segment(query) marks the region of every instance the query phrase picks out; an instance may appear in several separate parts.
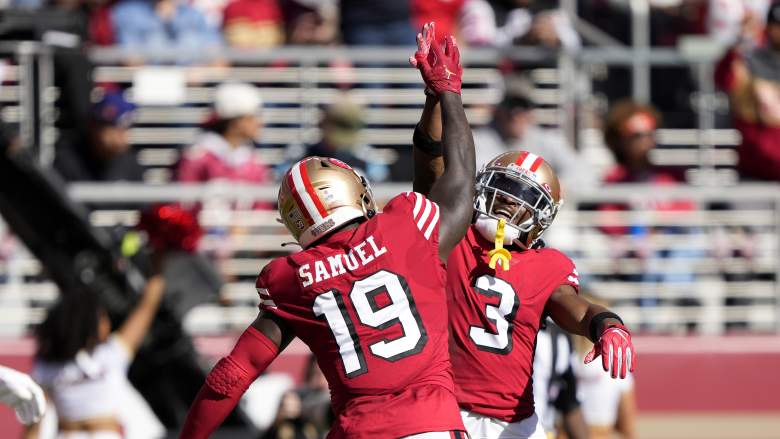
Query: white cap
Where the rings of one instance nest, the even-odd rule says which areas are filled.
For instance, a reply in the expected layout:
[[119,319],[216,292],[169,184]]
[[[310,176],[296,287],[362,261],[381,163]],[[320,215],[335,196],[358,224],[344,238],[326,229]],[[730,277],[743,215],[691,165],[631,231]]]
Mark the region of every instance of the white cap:
[[253,86],[249,84],[231,82],[222,84],[217,87],[214,100],[214,108],[217,114],[220,119],[229,119],[249,115],[255,115],[261,108],[263,103],[262,98],[258,90]]

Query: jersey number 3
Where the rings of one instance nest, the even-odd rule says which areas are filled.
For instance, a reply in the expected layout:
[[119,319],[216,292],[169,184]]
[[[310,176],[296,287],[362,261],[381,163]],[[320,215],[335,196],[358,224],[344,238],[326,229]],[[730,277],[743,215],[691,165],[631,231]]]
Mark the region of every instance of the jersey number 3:
[[[385,339],[367,346],[373,355],[392,362],[420,352],[427,342],[427,335],[421,321],[407,283],[403,277],[389,271],[381,270],[365,278],[355,282],[349,294],[349,298],[357,314],[359,323],[380,330],[386,329],[400,323],[403,335],[393,339]],[[340,292],[333,289],[318,296],[314,301],[313,310],[318,317],[324,317],[337,343],[347,378],[353,378],[367,372],[366,360],[352,320]],[[382,306],[378,304],[377,297],[385,291],[391,303]]]
[[485,308],[485,316],[494,323],[497,331],[493,332],[488,328],[474,326],[470,327],[469,335],[472,341],[476,344],[478,349],[499,354],[509,354],[512,349],[512,327],[519,305],[519,300],[511,284],[501,279],[486,274],[477,278],[474,288],[480,294],[492,298],[498,296],[499,300],[498,306],[488,304]]

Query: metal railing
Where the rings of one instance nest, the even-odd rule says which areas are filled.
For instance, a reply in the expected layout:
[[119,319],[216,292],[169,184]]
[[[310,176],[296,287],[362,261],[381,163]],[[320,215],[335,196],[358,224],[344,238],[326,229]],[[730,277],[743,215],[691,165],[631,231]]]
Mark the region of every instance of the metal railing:
[[[649,332],[689,331],[712,334],[737,329],[764,332],[780,332],[780,185],[746,185],[716,188],[682,186],[670,188],[630,185],[584,190],[566,200],[566,205],[546,237],[548,244],[563,251],[574,259],[580,272],[583,290],[610,301],[628,323]],[[275,210],[233,210],[225,205],[257,200],[274,203],[276,186],[190,185],[75,184],[69,190],[74,199],[92,205],[91,222],[98,227],[132,226],[138,221],[138,212],[126,206],[158,202],[202,202],[200,220],[209,233],[203,239],[199,250],[214,256],[214,261],[228,281],[221,295],[228,304],[199,305],[185,320],[192,333],[213,333],[242,327],[252,320],[256,312],[257,297],[253,285],[255,276],[270,259],[293,251],[280,243],[292,240],[276,219]],[[6,235],[0,234],[5,252],[0,264],[0,333],[21,334],[44,316],[44,307],[56,297],[56,287],[46,279],[41,266],[18,244],[12,244]],[[376,196],[383,202],[402,191],[410,189],[408,184],[386,184],[375,187]],[[626,206],[621,210],[605,210],[599,207],[611,204]],[[671,203],[683,203],[683,208],[664,208]],[[229,230],[241,230],[233,235]]]
[[[170,168],[176,163],[182,148],[193,141],[208,111],[216,84],[227,79],[252,82],[262,90],[267,105],[263,115],[267,126],[258,142],[275,148],[260,148],[262,158],[272,164],[285,160],[284,146],[314,142],[320,137],[318,126],[323,106],[335,100],[343,92],[367,106],[365,115],[368,126],[363,132],[364,142],[379,147],[384,161],[391,161],[410,144],[408,131],[416,122],[423,102],[418,74],[406,64],[411,48],[284,47],[271,50],[229,50],[185,54],[189,60],[225,59],[232,67],[175,66],[183,54],[179,51],[136,52],[114,47],[92,49],[88,54],[95,64],[94,81],[114,83],[127,88],[132,100],[135,75],[149,68],[180,70],[187,81],[184,101],[174,105],[142,105],[130,137],[140,152],[142,162],[149,170],[149,181],[162,182],[170,179]],[[718,107],[712,79],[713,66],[718,57],[718,51],[663,48],[610,46],[597,48],[584,48],[574,53],[530,47],[518,47],[505,50],[464,48],[462,58],[465,64],[464,97],[470,122],[478,127],[490,120],[490,109],[503,94],[502,75],[498,67],[505,59],[538,66],[529,72],[536,86],[534,97],[538,105],[535,116],[540,123],[560,128],[599,170],[609,165],[601,137],[592,121],[594,111],[599,108],[592,93],[593,73],[604,66],[632,66],[634,94],[645,96],[643,73],[649,66],[690,66],[700,88],[694,95],[699,127],[688,129],[667,129],[658,134],[660,147],[652,157],[657,163],[698,168],[697,183],[716,184],[724,178],[721,168],[733,167],[737,160],[732,150],[741,139],[734,129],[714,129],[714,114]],[[5,104],[4,117],[19,122],[24,143],[38,148],[43,165],[52,162],[55,137],[53,103],[58,91],[53,87],[52,50],[44,44],[3,42],[0,54],[8,53],[12,62],[6,70],[6,83],[0,90],[0,98]],[[150,67],[128,67],[123,62],[131,56],[143,55]],[[733,172],[725,177],[734,180]]]

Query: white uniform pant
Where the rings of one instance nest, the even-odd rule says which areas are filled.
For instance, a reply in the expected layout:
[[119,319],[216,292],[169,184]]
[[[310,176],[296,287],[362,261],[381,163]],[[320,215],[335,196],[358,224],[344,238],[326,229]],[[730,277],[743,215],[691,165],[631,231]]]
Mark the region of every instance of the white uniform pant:
[[548,439],[536,414],[517,422],[511,423],[484,416],[466,411],[461,410],[461,414],[464,424],[471,439]]

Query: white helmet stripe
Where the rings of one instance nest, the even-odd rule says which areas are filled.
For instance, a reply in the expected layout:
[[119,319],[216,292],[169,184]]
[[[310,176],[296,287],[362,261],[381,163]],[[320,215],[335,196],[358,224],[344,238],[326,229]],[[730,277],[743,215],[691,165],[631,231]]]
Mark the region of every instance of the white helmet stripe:
[[523,161],[520,165],[521,168],[524,169],[530,170],[533,164],[533,163],[540,157],[535,154],[529,152]]
[[307,191],[301,175],[300,167],[303,162],[298,162],[293,167],[291,171],[292,175],[292,179],[297,193],[305,206],[304,207],[315,224],[323,219],[315,204],[312,198],[312,195]]

